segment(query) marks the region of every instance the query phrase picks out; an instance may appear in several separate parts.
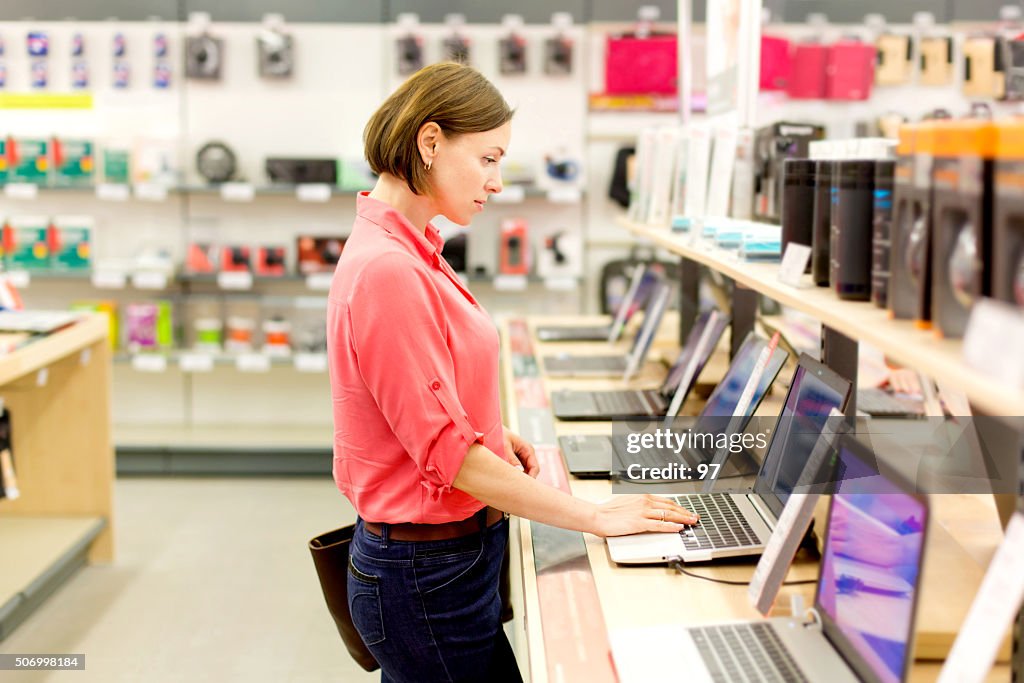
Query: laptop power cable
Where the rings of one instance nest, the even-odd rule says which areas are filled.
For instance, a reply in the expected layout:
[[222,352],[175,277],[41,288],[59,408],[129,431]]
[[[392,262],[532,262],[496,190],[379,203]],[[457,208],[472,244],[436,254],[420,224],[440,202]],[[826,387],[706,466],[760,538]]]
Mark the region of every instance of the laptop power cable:
[[[687,570],[682,562],[678,560],[674,560],[671,565],[677,572],[690,577],[720,584],[742,586],[749,586],[750,581],[739,581],[719,579],[699,574]],[[802,580],[796,581],[783,582],[782,586],[791,586],[816,584],[818,580]]]

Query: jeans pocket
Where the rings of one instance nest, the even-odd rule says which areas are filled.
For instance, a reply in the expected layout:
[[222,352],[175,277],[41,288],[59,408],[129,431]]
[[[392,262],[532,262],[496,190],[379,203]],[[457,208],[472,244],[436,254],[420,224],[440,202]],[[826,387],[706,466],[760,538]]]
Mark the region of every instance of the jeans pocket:
[[417,588],[424,596],[440,591],[458,581],[471,572],[480,560],[484,550],[483,545],[479,545],[471,552],[461,551],[448,554],[432,554],[425,561],[417,562],[415,569],[415,577]]
[[349,607],[353,622],[365,644],[369,647],[384,641],[385,637],[380,595],[379,578],[359,570],[354,563],[351,554],[349,557],[347,586]]

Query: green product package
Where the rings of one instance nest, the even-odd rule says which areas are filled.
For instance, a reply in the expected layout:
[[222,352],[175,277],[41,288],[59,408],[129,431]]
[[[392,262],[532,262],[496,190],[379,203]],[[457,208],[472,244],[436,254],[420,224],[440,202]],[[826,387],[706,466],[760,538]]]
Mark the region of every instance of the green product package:
[[159,347],[165,349],[173,347],[174,342],[172,312],[172,307],[171,302],[164,300],[156,302],[158,311],[156,325],[156,342]]
[[376,180],[368,164],[363,159],[339,159],[338,164],[338,187],[344,191],[357,191],[373,189]]
[[9,148],[6,153],[11,164],[8,173],[8,182],[30,183],[44,185],[48,183],[49,175],[49,142],[45,139],[13,138],[8,141]]
[[91,227],[83,221],[63,222],[58,219],[55,223],[55,238],[51,256],[52,266],[57,270],[64,271],[87,270],[91,264]]
[[107,148],[102,151],[102,172],[104,182],[114,184],[128,184],[130,181],[130,151],[126,149],[114,148]]
[[4,244],[9,247],[5,260],[8,268],[13,270],[20,269],[46,269],[50,267],[49,229],[48,221],[44,218],[34,219],[19,218],[10,220],[5,228]]
[[92,141],[76,139],[60,139],[54,138],[51,144],[55,185],[63,187],[89,185],[93,183],[95,163],[95,149]]

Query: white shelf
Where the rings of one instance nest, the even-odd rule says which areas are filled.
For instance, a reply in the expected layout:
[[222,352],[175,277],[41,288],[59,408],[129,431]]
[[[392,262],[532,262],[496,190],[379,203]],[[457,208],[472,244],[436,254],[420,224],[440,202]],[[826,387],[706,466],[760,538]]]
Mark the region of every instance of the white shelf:
[[332,439],[333,429],[331,425],[228,425],[224,424],[192,425],[173,424],[159,425],[118,425],[114,424],[114,441],[118,448],[148,449],[166,447],[170,444],[179,449],[215,449],[231,451],[249,449],[330,449],[333,445]]
[[971,402],[987,413],[998,416],[1024,416],[1024,391],[1005,386],[967,366],[963,358],[963,344],[960,340],[940,339],[933,332],[920,330],[910,321],[890,319],[889,312],[870,303],[840,300],[831,289],[814,286],[809,275],[804,276],[801,287],[797,288],[778,282],[778,263],[750,263],[739,260],[734,252],[690,246],[688,234],[674,233],[665,228],[657,228],[636,224],[621,218],[619,223],[636,236],[645,238],[670,251],[714,270],[759,293],[820,320],[822,324],[850,338],[872,345],[897,362],[942,379],[951,386],[966,393]]

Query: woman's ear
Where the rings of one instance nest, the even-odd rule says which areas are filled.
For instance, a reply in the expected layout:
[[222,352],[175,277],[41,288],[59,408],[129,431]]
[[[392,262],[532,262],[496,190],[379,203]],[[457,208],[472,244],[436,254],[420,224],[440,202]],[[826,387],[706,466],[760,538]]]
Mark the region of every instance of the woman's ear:
[[438,124],[432,121],[428,121],[421,126],[417,135],[417,144],[419,153],[422,161],[425,166],[432,164],[436,151],[437,143],[444,136]]

